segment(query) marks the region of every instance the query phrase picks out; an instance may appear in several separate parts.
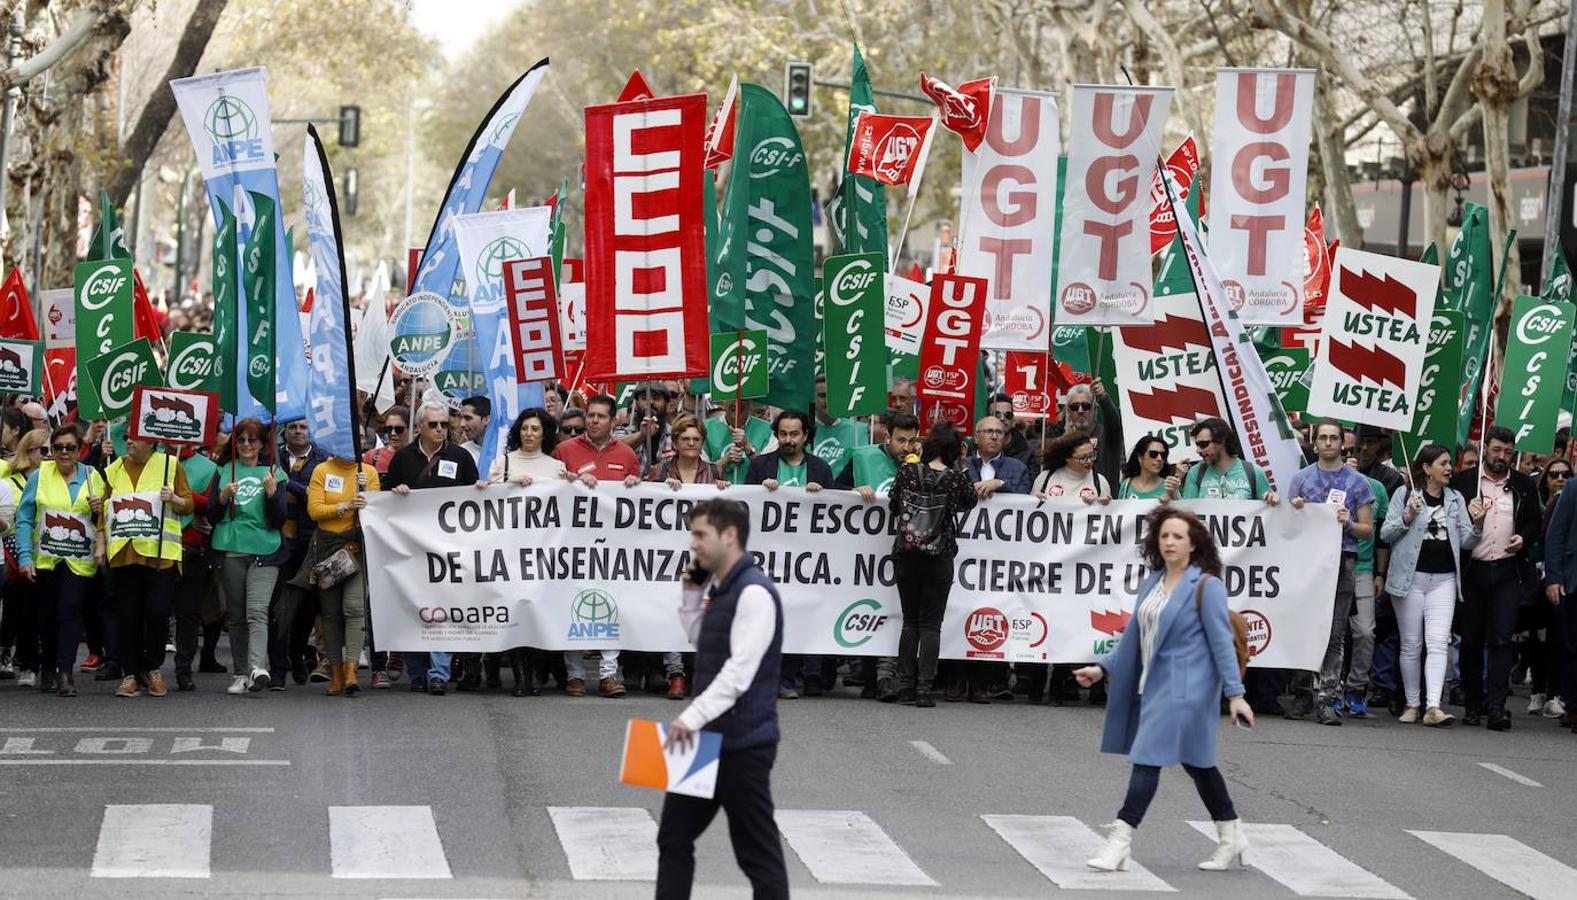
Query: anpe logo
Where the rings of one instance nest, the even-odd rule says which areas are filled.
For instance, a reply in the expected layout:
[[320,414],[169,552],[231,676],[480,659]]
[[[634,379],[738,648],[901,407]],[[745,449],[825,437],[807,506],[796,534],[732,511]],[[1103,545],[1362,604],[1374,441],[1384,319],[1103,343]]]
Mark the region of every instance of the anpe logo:
[[619,638],[619,620],[617,604],[609,593],[598,589],[587,589],[576,595],[571,604],[571,621],[567,637],[572,640],[615,640]]
[[1250,659],[1254,658],[1267,649],[1272,639],[1272,628],[1268,617],[1256,610],[1250,609],[1243,609],[1240,614],[1247,620],[1247,643]]
[[997,651],[1005,644],[1008,634],[1008,619],[1000,610],[989,607],[983,607],[970,612],[965,619],[965,636],[968,643],[974,650],[989,653]]
[[839,616],[834,627],[833,637],[841,647],[849,649],[857,648],[869,642],[882,628],[890,618],[881,612],[882,606],[878,600],[866,598],[850,603]]
[[247,103],[234,96],[220,95],[210,106],[203,116],[203,126],[212,143],[213,164],[217,166],[229,165],[241,161],[251,162],[264,160],[267,156],[260,137],[257,116]]
[[515,238],[505,236],[497,239],[485,247],[478,256],[476,264],[476,276],[478,285],[499,281],[503,276],[503,264],[511,260],[524,259],[530,256],[525,246]]

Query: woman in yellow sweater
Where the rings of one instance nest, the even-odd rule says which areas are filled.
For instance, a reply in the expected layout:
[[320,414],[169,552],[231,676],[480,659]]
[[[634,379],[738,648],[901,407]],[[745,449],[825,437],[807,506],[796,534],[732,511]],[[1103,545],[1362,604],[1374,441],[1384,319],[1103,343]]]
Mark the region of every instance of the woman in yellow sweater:
[[[366,622],[365,560],[362,551],[358,512],[366,507],[365,491],[379,489],[379,475],[373,466],[330,457],[315,469],[307,493],[307,513],[317,524],[304,564],[291,583],[316,593],[331,677],[325,694],[352,696],[359,691],[357,663],[364,639]],[[342,549],[347,550],[356,562],[356,571],[331,587],[320,587],[310,580],[313,566]]]

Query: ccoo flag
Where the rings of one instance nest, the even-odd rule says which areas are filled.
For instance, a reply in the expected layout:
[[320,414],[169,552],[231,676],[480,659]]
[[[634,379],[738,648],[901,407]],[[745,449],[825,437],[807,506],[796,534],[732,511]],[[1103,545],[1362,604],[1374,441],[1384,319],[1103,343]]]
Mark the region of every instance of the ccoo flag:
[[[279,186],[270,126],[271,119],[264,68],[250,68],[174,80],[170,84],[202,171],[217,228],[221,224],[221,203],[232,210],[239,225],[235,240],[242,244],[248,241],[257,216],[250,194],[266,195],[279,210]],[[307,374],[300,323],[296,310],[290,253],[274,253],[274,383],[278,415],[285,420],[304,416]],[[240,416],[259,416],[264,406],[252,400],[243,389],[238,396]],[[275,215],[274,247],[288,246],[282,216]],[[253,332],[242,308],[237,325],[237,335]],[[246,378],[245,370],[232,373],[234,378]],[[239,293],[241,271],[234,272]]]
[[[324,149],[315,127],[309,123],[303,149],[303,201],[310,251],[316,273],[315,298],[309,317],[308,336],[311,348],[311,364],[309,372],[307,420],[313,443],[336,459],[360,459],[360,437],[357,423],[355,363],[350,346],[350,312],[336,195]],[[371,304],[381,315],[383,299],[379,294]]]

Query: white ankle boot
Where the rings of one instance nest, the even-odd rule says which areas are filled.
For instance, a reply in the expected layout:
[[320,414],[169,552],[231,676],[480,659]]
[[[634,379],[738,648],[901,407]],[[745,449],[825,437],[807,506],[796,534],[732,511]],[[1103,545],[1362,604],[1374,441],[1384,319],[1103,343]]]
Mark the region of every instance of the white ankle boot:
[[1235,859],[1241,866],[1247,866],[1246,855],[1248,844],[1240,818],[1228,821],[1218,821],[1214,823],[1218,834],[1218,847],[1208,859],[1198,864],[1198,868],[1202,870],[1220,871],[1227,870]]
[[1106,843],[1095,857],[1087,860],[1087,865],[1092,868],[1104,871],[1127,871],[1131,852],[1131,845],[1134,832],[1133,827],[1120,819],[1110,824]]

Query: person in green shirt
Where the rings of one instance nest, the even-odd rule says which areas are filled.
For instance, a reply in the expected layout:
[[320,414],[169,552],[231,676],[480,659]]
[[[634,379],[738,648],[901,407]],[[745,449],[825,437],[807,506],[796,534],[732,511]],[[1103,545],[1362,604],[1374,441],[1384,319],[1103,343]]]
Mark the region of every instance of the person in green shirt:
[[[1349,619],[1350,639],[1350,657],[1343,702],[1346,715],[1365,718],[1368,714],[1367,693],[1375,640],[1375,600],[1384,589],[1384,575],[1388,567],[1389,548],[1376,545],[1377,531],[1358,541],[1355,568],[1355,606]],[[1389,495],[1383,484],[1375,478],[1365,476],[1374,494],[1374,516],[1376,521],[1383,521],[1389,505]],[[1345,463],[1357,469],[1358,460],[1350,456]]]
[[1177,497],[1181,481],[1176,468],[1168,460],[1169,451],[1164,441],[1156,435],[1143,435],[1136,443],[1122,469],[1123,476],[1118,489],[1117,499],[1157,499],[1165,502]]
[[1213,417],[1200,420],[1191,431],[1199,462],[1183,474],[1181,498],[1186,499],[1263,499],[1268,505],[1275,505],[1279,499],[1262,469],[1242,458],[1242,450],[1238,438],[1231,427],[1222,418]]
[[220,578],[224,588],[235,677],[227,693],[236,694],[261,692],[272,686],[267,657],[269,605],[282,562],[289,556],[281,531],[286,515],[286,474],[273,463],[263,424],[252,417],[237,422],[219,462],[213,495],[206,512],[213,529],[212,546],[221,557]]

